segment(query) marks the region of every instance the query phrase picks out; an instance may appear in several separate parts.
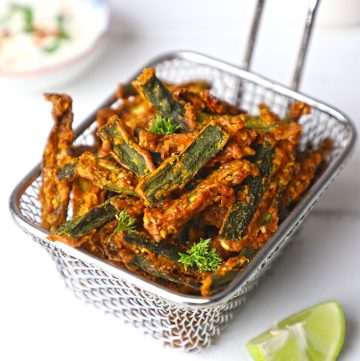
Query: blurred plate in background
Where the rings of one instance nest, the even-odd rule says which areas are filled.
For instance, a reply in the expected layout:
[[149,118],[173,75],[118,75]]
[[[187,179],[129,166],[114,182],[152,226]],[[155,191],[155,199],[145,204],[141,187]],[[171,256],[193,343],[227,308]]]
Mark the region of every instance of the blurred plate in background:
[[104,48],[104,42],[110,26],[110,7],[106,0],[7,0],[0,3],[0,86],[10,86],[25,90],[44,89],[53,85],[66,82],[88,69]]

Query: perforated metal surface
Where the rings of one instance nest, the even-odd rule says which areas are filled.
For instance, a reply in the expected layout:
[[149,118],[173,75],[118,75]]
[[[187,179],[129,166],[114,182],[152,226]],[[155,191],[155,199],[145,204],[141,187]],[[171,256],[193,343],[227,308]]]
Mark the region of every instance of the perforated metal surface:
[[[190,53],[178,53],[159,58],[149,65],[156,66],[158,75],[164,80],[176,83],[193,80],[209,80],[212,85],[212,92],[221,98],[237,104],[252,113],[256,113],[258,104],[264,102],[279,114],[284,115],[290,100],[303,100],[313,106],[312,114],[301,119],[303,127],[302,146],[309,143],[316,145],[327,136],[334,140],[334,147],[328,168],[314,184],[288,217],[281,225],[278,232],[271,238],[244,272],[222,293],[206,299],[198,297],[188,297],[164,290],[160,287],[141,280],[92,257],[78,251],[74,252],[59,244],[55,244],[46,240],[46,234],[39,229],[40,219],[40,205],[37,197],[40,181],[38,167],[22,181],[12,195],[10,206],[16,222],[28,234],[50,254],[68,287],[79,297],[139,328],[165,344],[190,351],[196,351],[211,345],[222,329],[232,318],[236,309],[240,306],[287,244],[320,196],[341,169],[348,158],[355,140],[355,131],[349,119],[337,111],[317,101],[294,92],[263,78],[201,55]],[[85,121],[86,130],[79,135],[77,143],[85,144],[91,142],[91,124],[94,118]]]

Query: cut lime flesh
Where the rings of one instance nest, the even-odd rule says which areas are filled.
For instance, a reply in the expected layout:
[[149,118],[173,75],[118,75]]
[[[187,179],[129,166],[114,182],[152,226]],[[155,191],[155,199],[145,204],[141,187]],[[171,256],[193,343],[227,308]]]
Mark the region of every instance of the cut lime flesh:
[[281,321],[274,327],[249,341],[246,345],[254,360],[259,361],[335,361],[340,351],[343,344],[345,332],[345,319],[340,304],[335,301],[331,301],[307,309]]

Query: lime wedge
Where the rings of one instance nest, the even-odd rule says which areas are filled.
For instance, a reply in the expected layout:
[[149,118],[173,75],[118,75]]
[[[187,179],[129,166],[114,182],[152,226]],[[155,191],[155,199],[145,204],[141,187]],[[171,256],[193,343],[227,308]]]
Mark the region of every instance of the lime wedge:
[[332,301],[309,308],[278,323],[276,326],[247,342],[246,346],[255,361],[335,361],[343,344],[345,332],[345,319],[340,304],[334,301]]

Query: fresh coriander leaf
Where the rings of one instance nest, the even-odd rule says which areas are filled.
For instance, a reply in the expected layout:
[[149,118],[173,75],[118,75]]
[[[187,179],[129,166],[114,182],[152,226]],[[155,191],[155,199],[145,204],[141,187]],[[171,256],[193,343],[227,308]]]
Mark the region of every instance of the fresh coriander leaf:
[[70,39],[70,37],[66,30],[65,25],[67,20],[65,15],[59,15],[56,17],[56,21],[59,33],[58,37],[62,39]]
[[174,124],[171,120],[171,119],[159,116],[157,116],[155,121],[152,123],[148,129],[150,132],[161,135],[165,135],[172,134],[181,129],[180,125]]
[[56,18],[57,27],[58,33],[49,46],[43,48],[43,52],[44,51],[48,53],[52,53],[58,50],[62,44],[64,40],[69,40],[70,36],[67,32],[65,28],[66,18],[64,15],[58,15]]
[[186,270],[190,266],[195,266],[201,271],[209,271],[213,272],[218,268],[221,262],[221,259],[214,248],[208,247],[212,239],[201,239],[198,243],[194,244],[186,253],[179,253],[179,262],[183,264]]
[[33,25],[34,19],[33,10],[30,6],[22,5],[14,3],[10,5],[10,9],[11,13],[13,13],[18,12],[22,14],[24,23],[23,30],[25,32],[32,32],[34,29],[34,23]]
[[120,231],[125,231],[134,230],[135,228],[135,222],[134,218],[128,215],[126,211],[121,211],[117,216],[116,214],[116,218],[118,222],[118,223],[113,233],[114,234]]
[[48,53],[52,53],[58,50],[61,45],[62,41],[62,38],[58,37],[56,37],[49,46],[43,48],[43,52],[44,51]]

